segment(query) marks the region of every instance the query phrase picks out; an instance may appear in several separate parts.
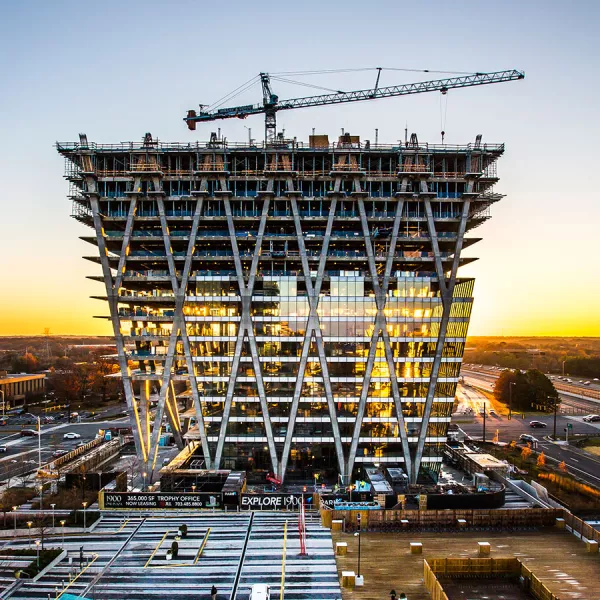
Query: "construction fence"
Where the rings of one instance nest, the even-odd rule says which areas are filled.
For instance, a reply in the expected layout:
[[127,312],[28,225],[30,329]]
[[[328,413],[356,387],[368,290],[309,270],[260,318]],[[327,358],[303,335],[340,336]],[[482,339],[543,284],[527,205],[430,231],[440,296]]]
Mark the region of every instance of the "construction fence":
[[[322,522],[325,527],[331,528],[333,520],[343,521],[343,530],[357,529],[360,514],[361,529],[369,531],[380,532],[401,530],[474,529],[491,529],[506,530],[554,526],[557,518],[564,518],[564,513],[571,515],[562,509],[550,509],[538,508],[482,510],[473,509],[465,510],[365,510],[331,510],[322,506],[321,511]],[[582,527],[578,518],[576,527]],[[599,536],[600,532],[594,532]]]
[[563,510],[560,517],[564,519],[566,528],[577,537],[583,540],[592,540],[598,542],[600,545],[600,532],[590,525],[566,510]]
[[538,600],[559,600],[557,596],[551,593],[548,589],[529,568],[516,558],[441,558],[424,560],[424,583],[433,600],[449,600],[443,588],[443,579],[477,579],[500,578],[504,577],[515,580],[522,588],[527,590]]

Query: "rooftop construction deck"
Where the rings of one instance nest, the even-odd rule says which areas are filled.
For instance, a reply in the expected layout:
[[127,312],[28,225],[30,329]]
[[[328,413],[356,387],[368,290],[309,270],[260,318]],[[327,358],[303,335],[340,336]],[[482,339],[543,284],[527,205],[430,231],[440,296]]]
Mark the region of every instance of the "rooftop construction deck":
[[[343,599],[378,600],[387,598],[390,590],[395,589],[398,595],[403,591],[410,600],[432,600],[425,587],[423,576],[423,561],[438,558],[478,558],[478,542],[487,541],[491,546],[491,557],[520,558],[549,589],[562,600],[569,599],[596,600],[600,599],[598,576],[600,569],[599,555],[587,553],[585,544],[567,531],[550,528],[543,528],[536,531],[503,532],[475,531],[444,533],[435,532],[379,533],[361,533],[361,565],[360,572],[365,581],[364,587],[343,588]],[[352,534],[333,532],[334,543],[342,541],[348,543],[348,553],[344,556],[337,556],[338,573],[349,570],[357,572],[358,538]],[[409,542],[421,542],[423,546],[423,555],[411,555]],[[477,599],[486,597],[474,594],[460,597]],[[488,588],[487,598],[499,598]],[[452,585],[454,591],[461,584],[459,580]],[[463,590],[473,592],[472,586]]]

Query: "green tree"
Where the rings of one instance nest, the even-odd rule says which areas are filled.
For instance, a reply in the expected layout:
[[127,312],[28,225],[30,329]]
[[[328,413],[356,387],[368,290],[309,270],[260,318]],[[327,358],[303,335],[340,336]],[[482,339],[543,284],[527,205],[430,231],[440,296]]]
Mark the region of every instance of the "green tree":
[[555,405],[560,404],[560,398],[552,382],[541,372],[535,369],[527,371],[526,376],[529,388],[529,395],[532,406],[542,410],[553,410]]
[[519,371],[503,371],[497,381],[494,390],[494,396],[500,402],[506,405],[510,404],[514,410],[528,410],[532,408],[551,411],[561,402],[557,392],[552,383],[544,374],[537,370],[533,369],[523,373]]

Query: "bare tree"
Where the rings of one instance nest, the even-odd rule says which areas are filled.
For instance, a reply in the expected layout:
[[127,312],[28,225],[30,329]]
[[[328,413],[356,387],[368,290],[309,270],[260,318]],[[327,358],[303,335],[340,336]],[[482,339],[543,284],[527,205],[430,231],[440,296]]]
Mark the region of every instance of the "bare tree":
[[43,550],[45,549],[44,544],[46,535],[51,527],[45,522],[45,519],[43,513],[39,513],[34,520],[34,526],[37,531],[37,535],[39,536],[41,543],[41,549]]
[[134,472],[139,472],[139,460],[136,456],[132,455],[122,459],[121,463],[123,467],[126,471],[130,472],[131,476],[130,483],[131,481],[131,488],[133,489]]

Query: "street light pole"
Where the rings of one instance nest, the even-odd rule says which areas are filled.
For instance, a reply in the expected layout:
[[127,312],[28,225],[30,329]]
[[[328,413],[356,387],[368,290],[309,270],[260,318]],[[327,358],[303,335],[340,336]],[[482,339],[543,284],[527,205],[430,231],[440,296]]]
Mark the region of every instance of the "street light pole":
[[0,394],[2,394],[2,415],[4,418],[5,414],[5,394],[4,390],[0,390]]
[[61,520],[60,523],[62,527],[62,548],[64,551],[64,539],[65,531],[64,529],[66,521],[65,520]]
[[54,503],[51,504],[52,510],[52,527],[54,530],[55,526],[55,508],[56,504]]
[[88,503],[87,502],[83,502],[82,505],[83,505],[84,521],[84,529],[86,529],[86,508]]
[[564,378],[565,374],[565,365],[566,361],[564,359],[562,362],[562,375]]
[[516,383],[514,382],[509,382],[509,411],[508,420],[511,420],[512,416],[512,386],[516,385]]
[[38,457],[39,469],[41,470],[42,463],[41,460],[41,421],[39,416],[37,417],[38,423]]
[[358,558],[357,573],[357,577],[361,578],[360,577],[360,569],[361,549],[361,530],[359,529],[360,530],[354,534],[358,537]]
[[16,533],[17,521],[17,506],[13,506],[12,509],[13,509],[14,517],[14,529]]
[[40,558],[39,554],[40,546],[40,540],[36,540],[35,542],[37,551],[37,566],[38,570],[40,566]]
[[557,432],[557,413],[558,403],[555,398],[553,399],[554,403],[554,413],[553,432],[553,436],[554,440],[556,440]]
[[484,409],[483,418],[483,443],[487,442],[486,441],[486,421],[487,411],[486,402],[483,402]]
[[29,530],[28,548],[29,550],[31,547],[31,531],[32,521],[28,521],[27,523]]

